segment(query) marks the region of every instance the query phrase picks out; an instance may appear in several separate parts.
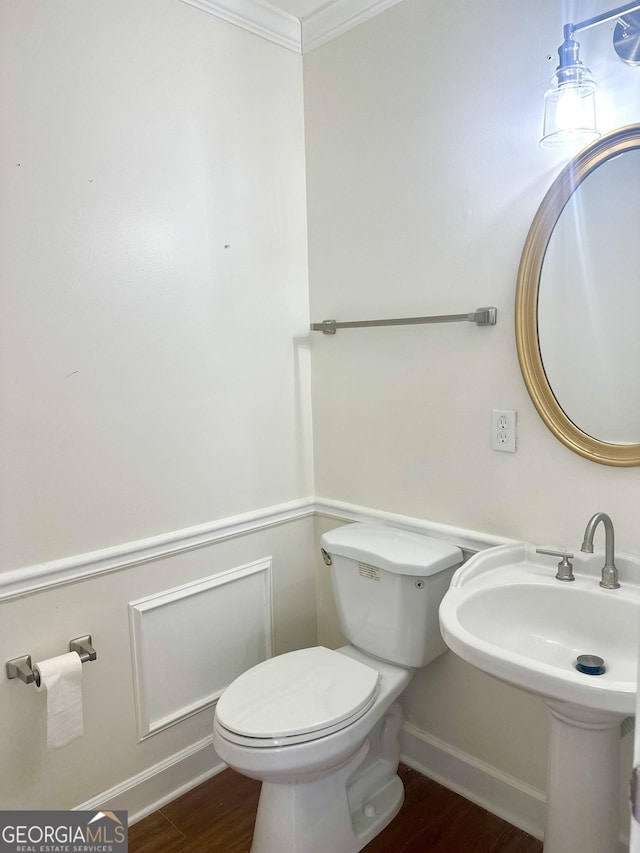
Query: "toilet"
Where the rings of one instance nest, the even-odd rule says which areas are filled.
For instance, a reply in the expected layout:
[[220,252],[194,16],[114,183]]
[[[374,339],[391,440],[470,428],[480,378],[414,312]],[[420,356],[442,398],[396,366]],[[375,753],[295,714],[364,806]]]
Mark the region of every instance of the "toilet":
[[438,607],[463,556],[459,548],[441,540],[379,524],[352,523],[327,532],[321,538],[323,558],[330,571],[341,627],[350,644],[334,651],[320,646],[286,653],[260,663],[238,677],[218,699],[214,722],[214,746],[220,758],[237,771],[262,783],[251,853],[357,853],[397,815],[405,796],[397,773],[403,715],[398,699],[416,671],[447,650],[439,631]]

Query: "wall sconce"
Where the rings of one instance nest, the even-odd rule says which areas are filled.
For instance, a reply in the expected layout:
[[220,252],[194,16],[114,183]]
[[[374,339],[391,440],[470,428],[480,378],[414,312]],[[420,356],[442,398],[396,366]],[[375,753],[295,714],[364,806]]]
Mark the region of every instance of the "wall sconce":
[[580,44],[573,38],[576,33],[613,20],[617,20],[613,38],[613,46],[619,56],[626,64],[640,67],[640,2],[634,2],[580,22],[565,24],[563,30],[563,42],[558,49],[559,63],[548,90],[545,94],[545,109],[543,134],[540,144],[546,148],[561,145],[584,145],[600,136],[596,123],[595,96],[597,85],[590,71],[579,59]]

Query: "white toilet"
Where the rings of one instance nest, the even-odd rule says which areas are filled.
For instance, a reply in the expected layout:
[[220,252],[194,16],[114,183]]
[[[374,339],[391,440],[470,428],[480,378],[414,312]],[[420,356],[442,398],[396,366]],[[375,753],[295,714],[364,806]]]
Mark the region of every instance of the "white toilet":
[[334,651],[319,646],[280,655],[255,666],[236,679],[218,699],[214,723],[214,746],[219,756],[239,773],[263,781],[251,853],[357,853],[392,820],[401,807],[405,793],[397,772],[400,751],[399,740],[403,716],[397,699],[409,683],[416,667],[422,667],[447,650],[439,632],[438,607],[463,556],[460,549],[443,541],[381,525],[354,523],[332,530],[322,536],[323,556],[330,569],[342,629],[350,644]]

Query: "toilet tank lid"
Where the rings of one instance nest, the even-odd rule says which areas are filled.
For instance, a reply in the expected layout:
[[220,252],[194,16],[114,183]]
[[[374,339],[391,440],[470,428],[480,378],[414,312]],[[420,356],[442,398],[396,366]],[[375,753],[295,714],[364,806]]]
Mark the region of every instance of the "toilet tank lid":
[[321,538],[322,547],[330,554],[354,559],[393,573],[425,577],[460,564],[464,560],[461,549],[445,541],[393,527],[369,523],[356,522],[325,532]]

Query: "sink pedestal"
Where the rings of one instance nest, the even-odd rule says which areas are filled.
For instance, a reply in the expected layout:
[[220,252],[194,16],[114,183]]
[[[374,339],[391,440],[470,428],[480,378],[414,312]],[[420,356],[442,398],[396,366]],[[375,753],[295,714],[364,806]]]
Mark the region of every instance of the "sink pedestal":
[[565,703],[545,700],[550,712],[547,782],[547,820],[544,839],[544,853],[617,853],[619,833],[619,748],[621,715],[604,712],[592,711]]

